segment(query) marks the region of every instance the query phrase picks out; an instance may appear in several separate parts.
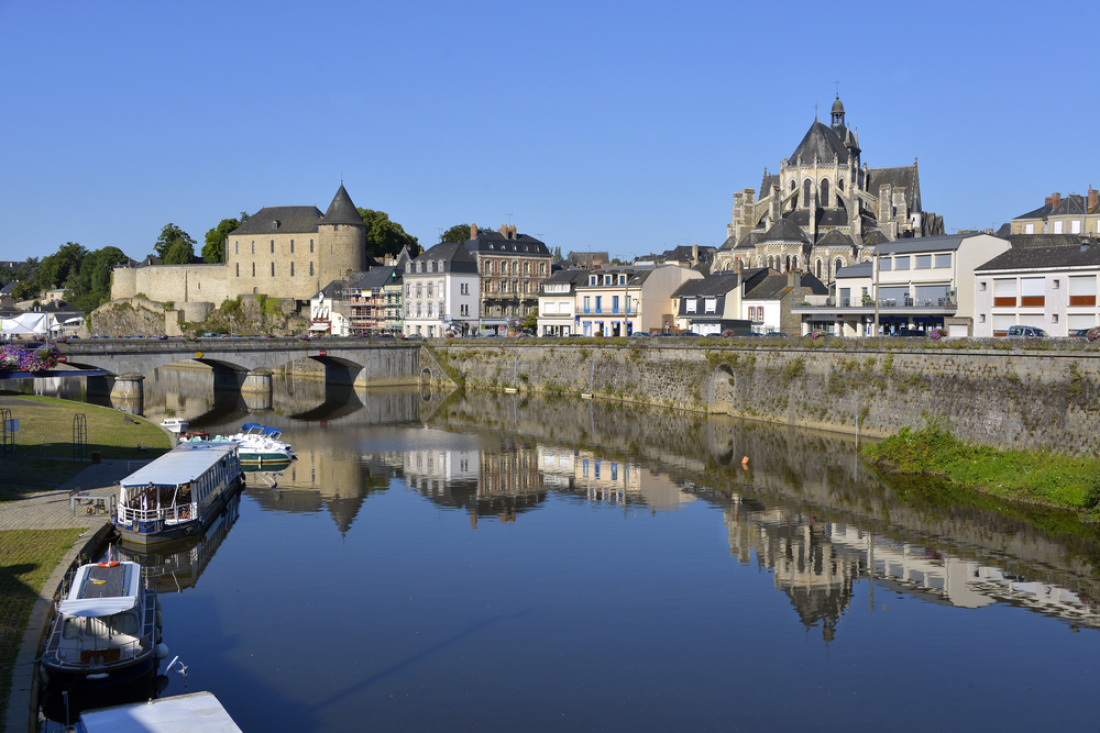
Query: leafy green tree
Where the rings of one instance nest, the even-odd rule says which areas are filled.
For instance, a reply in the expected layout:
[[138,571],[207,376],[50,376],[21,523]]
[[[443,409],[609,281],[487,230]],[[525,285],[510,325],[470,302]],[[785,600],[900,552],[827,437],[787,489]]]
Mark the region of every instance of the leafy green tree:
[[464,243],[470,238],[471,224],[459,224],[451,227],[440,235],[439,243]]
[[89,313],[110,299],[111,274],[114,267],[126,263],[129,259],[118,247],[109,246],[89,253],[85,258],[78,273],[71,275],[66,284],[66,300],[79,309]]
[[[216,227],[209,230],[205,236],[205,244],[202,249],[202,257],[205,262],[214,264],[224,262],[225,246],[229,233],[241,225],[242,220],[234,219],[223,219]],[[242,216],[247,220],[248,214],[242,211]]]
[[154,247],[154,251],[164,264],[186,264],[194,261],[194,251],[195,241],[185,232],[172,223],[168,223],[163,229]]
[[69,242],[59,248],[57,252],[44,258],[38,268],[34,278],[35,287],[42,292],[63,286],[70,276],[78,271],[87,253],[86,249],[78,243]]
[[537,328],[538,312],[537,306],[533,311],[525,316],[522,322],[522,328],[526,331],[531,332],[535,332]]
[[410,255],[415,258],[421,251],[417,238],[406,233],[401,225],[390,220],[385,212],[359,208],[357,210],[366,225],[366,235],[367,251],[370,256],[379,259],[386,255],[398,255],[403,247],[408,247]]
[[564,260],[560,246],[555,246],[551,251],[552,258],[552,262],[561,262]]

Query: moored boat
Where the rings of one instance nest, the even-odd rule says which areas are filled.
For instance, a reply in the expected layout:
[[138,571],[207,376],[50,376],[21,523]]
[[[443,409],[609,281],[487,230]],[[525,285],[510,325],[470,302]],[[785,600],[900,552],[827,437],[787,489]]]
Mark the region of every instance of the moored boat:
[[188,421],[182,418],[170,417],[161,421],[160,426],[163,427],[173,433],[179,434],[185,431],[189,425]]
[[113,560],[80,566],[75,572],[66,594],[58,603],[41,661],[42,676],[48,684],[64,689],[75,685],[102,686],[133,680],[153,672],[158,662],[167,655],[167,647],[160,643],[160,631],[155,588],[145,586],[139,563]]
[[198,441],[183,443],[122,480],[117,514],[113,521],[123,540],[129,544],[147,545],[165,542],[197,534],[211,523],[228,500],[243,484],[238,444],[233,442]]
[[281,441],[282,431],[278,428],[255,423],[245,423],[239,433],[229,436],[217,436],[214,441],[236,441],[240,447],[240,459],[243,466],[255,465],[262,466],[275,465],[293,460],[295,457],[289,443]]

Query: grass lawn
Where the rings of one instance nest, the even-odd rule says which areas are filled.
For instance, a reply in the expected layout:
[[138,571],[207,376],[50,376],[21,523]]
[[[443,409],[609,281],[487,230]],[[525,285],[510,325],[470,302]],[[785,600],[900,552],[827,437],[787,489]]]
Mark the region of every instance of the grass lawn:
[[46,456],[68,458],[74,456],[74,417],[81,412],[86,417],[88,454],[98,450],[104,458],[149,458],[148,450],[164,451],[171,448],[171,438],[160,427],[143,419],[114,409],[42,396],[23,395],[7,392],[0,395],[6,398],[16,397],[16,400],[4,399],[0,406],[10,410],[12,418],[19,420],[19,430],[15,434],[15,453],[27,456]]
[[10,689],[12,670],[33,605],[48,578],[83,530],[79,529],[57,530],[16,530],[0,532],[0,721],[4,720]]

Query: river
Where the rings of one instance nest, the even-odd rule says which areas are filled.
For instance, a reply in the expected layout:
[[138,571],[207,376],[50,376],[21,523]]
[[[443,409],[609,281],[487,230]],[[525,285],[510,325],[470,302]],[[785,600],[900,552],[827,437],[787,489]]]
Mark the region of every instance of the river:
[[573,399],[545,400],[505,394],[443,395],[425,391],[353,391],[279,382],[271,411],[253,412],[239,399],[213,400],[165,378],[146,381],[146,416],[179,415],[212,432],[232,433],[248,420],[279,426],[299,458],[280,474],[250,473],[239,501],[206,541],[149,561],[161,591],[165,642],[179,661],[163,694],[212,690],[245,731],[401,731],[1034,730],[1053,726],[1092,729],[1100,647],[1098,533],[1056,513],[1036,514],[987,500],[950,504],[928,483],[889,484],[860,461],[854,438],[720,418]]

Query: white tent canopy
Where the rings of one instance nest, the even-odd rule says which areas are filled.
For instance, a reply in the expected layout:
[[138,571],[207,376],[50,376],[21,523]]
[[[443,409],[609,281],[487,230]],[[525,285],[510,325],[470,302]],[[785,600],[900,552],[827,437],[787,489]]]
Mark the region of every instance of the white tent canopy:
[[46,335],[53,327],[55,320],[54,315],[47,313],[23,313],[11,317],[0,318],[0,333],[9,340],[12,336],[27,335]]

